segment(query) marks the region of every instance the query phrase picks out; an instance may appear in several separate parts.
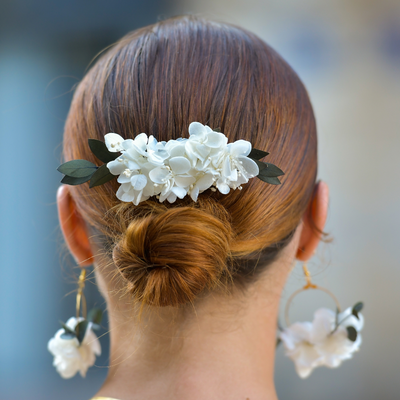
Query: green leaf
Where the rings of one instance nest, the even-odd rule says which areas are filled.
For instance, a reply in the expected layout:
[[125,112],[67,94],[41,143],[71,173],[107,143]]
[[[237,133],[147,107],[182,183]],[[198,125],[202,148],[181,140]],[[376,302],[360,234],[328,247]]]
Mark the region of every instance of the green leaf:
[[355,304],[352,310],[352,315],[354,315],[358,320],[359,318],[359,317],[358,313],[362,310],[364,306],[362,302],[359,302]]
[[221,128],[219,127],[215,128],[212,130],[215,132],[221,133]]
[[347,335],[349,340],[354,342],[355,341],[356,341],[358,333],[357,333],[356,329],[352,326],[348,326],[347,328],[346,326],[347,331]]
[[106,164],[103,164],[102,166],[98,168],[91,178],[89,186],[91,188],[102,185],[106,183],[115,177],[115,175],[111,174]]
[[94,172],[97,167],[92,163],[86,160],[72,160],[61,165],[56,169],[65,175],[76,178],[82,178],[88,176]]
[[60,322],[60,323],[62,327],[65,331],[66,333],[73,334],[75,336],[76,336],[74,331],[71,329],[65,324],[61,321]]
[[110,152],[104,142],[94,139],[88,139],[89,146],[94,155],[103,162],[107,163],[114,160],[120,156],[121,154],[118,152]]
[[364,305],[362,302],[358,302],[358,304],[357,302],[355,306],[354,304],[353,310],[357,310],[355,311],[359,312],[363,309]]
[[98,325],[101,323],[102,317],[102,310],[98,308],[94,308],[89,311],[88,316],[87,318],[88,322],[92,322],[94,324]]
[[84,320],[77,324],[75,328],[76,336],[80,344],[82,343],[83,339],[84,339],[88,324],[88,321]]
[[257,177],[263,181],[273,185],[277,185],[281,184],[280,180],[278,178],[274,177],[262,176],[264,175],[259,174]]
[[79,185],[84,183],[90,180],[93,174],[93,173],[85,177],[80,178],[76,178],[65,175],[61,181],[61,183],[71,185]]
[[256,160],[260,160],[260,159],[265,157],[265,156],[269,155],[269,153],[264,151],[252,148],[252,149],[248,157],[253,159]]
[[284,175],[284,173],[281,169],[274,165],[269,163],[265,163],[257,160],[254,160],[257,164],[262,175],[268,177],[277,177],[283,175]]
[[277,338],[276,343],[276,348],[279,346],[282,341],[280,338]]

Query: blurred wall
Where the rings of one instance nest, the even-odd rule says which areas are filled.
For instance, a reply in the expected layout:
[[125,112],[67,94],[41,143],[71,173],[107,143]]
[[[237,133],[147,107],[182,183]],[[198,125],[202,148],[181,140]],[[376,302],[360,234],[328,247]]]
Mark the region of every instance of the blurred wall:
[[[319,130],[320,176],[331,186],[331,203],[327,231],[335,238],[333,243],[323,246],[309,265],[315,282],[331,289],[345,307],[364,300],[366,323],[361,351],[337,370],[317,369],[305,382],[296,376],[292,363],[278,349],[276,363],[276,383],[280,399],[386,399],[399,399],[400,346],[398,342],[400,302],[397,233],[400,216],[399,162],[400,50],[400,3],[396,1],[271,0],[133,1],[56,1],[3,0],[0,4],[0,125],[2,182],[0,202],[0,400],[33,399],[87,399],[97,390],[106,374],[108,346],[106,337],[102,338],[103,354],[85,379],[62,380],[51,365],[52,357],[46,350],[47,341],[59,327],[58,322],[74,314],[76,268],[63,247],[56,216],[55,195],[60,177],[56,169],[59,164],[63,125],[71,98],[72,87],[80,80],[93,57],[128,31],[173,14],[193,12],[241,25],[260,35],[293,66],[307,86],[314,106]],[[318,294],[306,293],[293,305],[292,320],[310,319],[316,305],[331,305],[329,300]],[[303,282],[300,265],[293,271],[281,303]],[[104,304],[94,285],[88,283],[86,292],[90,306]]]
[[[276,360],[276,382],[279,398],[283,400],[336,399],[394,400],[400,398],[400,346],[398,338],[400,329],[399,307],[400,303],[399,233],[400,213],[400,158],[398,154],[400,147],[400,2],[396,0],[329,0],[325,1],[313,0],[205,0],[201,1],[179,0],[177,12],[193,12],[242,26],[258,34],[284,57],[300,76],[308,89],[315,111],[319,134],[319,178],[329,183],[331,191],[330,210],[326,229],[333,238],[332,244],[322,244],[309,266],[315,282],[330,289],[339,299],[343,308],[354,305],[359,300],[364,300],[366,320],[360,352],[337,369],[318,368],[306,381],[297,377],[291,360],[285,357],[282,347],[278,350]],[[292,321],[311,320],[316,307],[325,306],[334,307],[332,301],[320,294],[307,292],[296,299],[291,315]],[[282,306],[293,291],[304,284],[300,264],[294,270],[283,295]]]
[[[153,0],[141,1],[135,0],[57,1],[1,0],[0,5],[0,167],[2,174],[0,206],[0,400],[88,399],[94,394],[106,376],[108,361],[108,337],[101,339],[104,354],[96,360],[96,368],[89,369],[86,379],[77,376],[69,380],[61,379],[52,365],[52,356],[47,350],[47,342],[60,327],[59,320],[65,321],[75,313],[75,293],[78,269],[64,247],[58,225],[55,198],[61,175],[56,171],[60,161],[63,126],[71,100],[74,86],[82,77],[94,56],[129,31],[156,21],[171,7],[169,1]],[[98,306],[104,308],[104,302],[90,278],[85,291],[89,307]],[[108,331],[106,320],[100,335]]]

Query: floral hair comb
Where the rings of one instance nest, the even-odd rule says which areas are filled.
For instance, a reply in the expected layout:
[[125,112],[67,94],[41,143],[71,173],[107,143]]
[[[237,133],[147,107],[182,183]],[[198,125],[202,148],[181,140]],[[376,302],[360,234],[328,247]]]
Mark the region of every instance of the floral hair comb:
[[65,175],[61,182],[70,185],[78,185],[90,181],[89,188],[104,184],[118,175],[118,181],[121,185],[116,194],[118,199],[125,202],[132,202],[137,205],[155,195],[160,202],[167,200],[171,203],[188,195],[196,202],[199,194],[210,188],[223,194],[228,194],[231,189],[242,189],[241,185],[247,183],[249,179],[256,177],[270,184],[277,185],[281,183],[278,177],[285,173],[276,166],[259,160],[270,154],[261,150],[253,149],[250,142],[243,140],[228,143],[228,138],[217,129],[213,130],[209,127],[198,122],[192,122],[189,127],[189,138],[180,138],[166,142],[159,142],[152,136],[148,137],[144,132],[131,139],[125,139],[115,133],[105,134],[105,142],[89,138],[89,146],[94,155],[104,163],[99,167],[86,160],[72,160],[59,166],[57,170]]

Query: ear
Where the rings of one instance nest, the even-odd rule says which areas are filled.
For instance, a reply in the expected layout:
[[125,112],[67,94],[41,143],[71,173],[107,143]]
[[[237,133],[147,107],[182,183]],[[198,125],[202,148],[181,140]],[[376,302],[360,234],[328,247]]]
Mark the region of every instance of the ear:
[[322,235],[322,232],[324,228],[327,216],[329,200],[329,188],[325,182],[319,181],[315,187],[312,199],[303,217],[303,225],[299,243],[299,247],[296,256],[299,261],[307,261],[315,252]]
[[68,247],[71,253],[74,257],[77,263],[82,267],[91,265],[94,262],[93,255],[86,229],[86,225],[82,217],[78,211],[69,190],[68,186],[63,185],[59,187],[57,194],[57,200],[59,220],[64,237]]

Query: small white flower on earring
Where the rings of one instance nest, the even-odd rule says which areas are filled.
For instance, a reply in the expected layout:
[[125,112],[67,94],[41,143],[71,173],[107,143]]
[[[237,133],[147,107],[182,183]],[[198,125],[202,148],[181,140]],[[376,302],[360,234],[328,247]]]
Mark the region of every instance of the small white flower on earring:
[[[100,343],[92,328],[97,325],[92,322],[87,322],[81,317],[78,319],[72,316],[64,326],[63,329],[58,330],[55,335],[48,343],[48,349],[54,357],[53,365],[55,366],[58,373],[65,379],[72,378],[78,371],[82,377],[85,377],[87,370],[90,366],[94,365],[96,357],[101,354],[101,348]],[[80,325],[81,333],[76,334],[77,325]]]
[[344,360],[352,358],[353,353],[359,350],[362,339],[359,333],[363,327],[364,321],[363,317],[359,312],[363,307],[362,303],[358,303],[352,308],[347,308],[344,312],[335,314],[332,310],[321,308],[315,312],[313,322],[298,322],[293,324],[279,333],[279,337],[283,343],[288,357],[292,359],[295,364],[296,371],[301,378],[305,378],[309,376],[314,368],[321,366],[326,366],[332,368],[338,367]]

